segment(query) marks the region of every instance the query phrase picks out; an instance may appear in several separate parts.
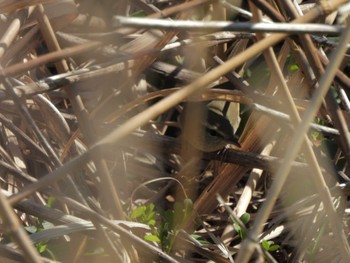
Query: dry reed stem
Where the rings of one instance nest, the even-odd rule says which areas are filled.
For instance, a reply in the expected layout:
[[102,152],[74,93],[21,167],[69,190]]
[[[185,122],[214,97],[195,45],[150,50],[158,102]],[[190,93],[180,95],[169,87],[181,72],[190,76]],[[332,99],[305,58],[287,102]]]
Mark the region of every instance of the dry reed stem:
[[[284,164],[280,166],[276,173],[278,176],[274,182],[270,190],[267,198],[259,212],[252,229],[249,234],[249,238],[245,240],[239,253],[237,259],[240,262],[247,262],[253,252],[256,245],[256,238],[263,228],[263,224],[266,220],[281,190],[289,171],[290,167],[291,161],[294,160],[302,144],[305,139],[309,152],[312,152],[310,144],[306,135],[305,135],[313,118],[321,105],[323,99],[329,88],[338,67],[346,50],[346,46],[350,39],[350,30],[346,30],[340,42],[339,46],[332,55],[331,61],[326,70],[325,74],[321,77],[319,89],[316,91],[310,104],[294,134],[289,145]],[[318,177],[314,176],[315,180],[314,181],[324,204],[327,208],[332,225],[333,230],[337,237],[336,241],[339,242],[339,247],[344,261],[350,257],[349,247],[344,233],[339,224],[339,218],[334,208],[330,193],[323,178],[322,173],[317,165],[317,161],[312,153],[308,159],[313,166],[313,171],[317,172]]]

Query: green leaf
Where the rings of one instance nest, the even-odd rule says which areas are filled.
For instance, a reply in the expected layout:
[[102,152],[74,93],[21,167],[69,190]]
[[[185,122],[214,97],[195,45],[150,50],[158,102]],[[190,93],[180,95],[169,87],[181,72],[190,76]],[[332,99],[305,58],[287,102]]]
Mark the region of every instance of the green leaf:
[[274,241],[267,241],[263,240],[261,243],[262,247],[263,245],[264,250],[269,252],[278,250],[280,247],[279,245],[275,244],[274,245]]
[[46,206],[50,208],[52,208],[54,203],[55,203],[56,199],[52,196],[48,196],[50,197],[48,198]]
[[193,201],[191,199],[187,198],[186,200],[185,198],[183,202],[186,209],[191,210],[193,209]]
[[146,235],[145,234],[144,239],[148,241],[160,243],[161,241],[158,236],[154,235]]
[[240,233],[242,229],[241,228],[239,225],[240,224],[234,223],[233,226],[236,232],[239,233]]
[[272,244],[269,248],[269,251],[275,251],[279,249],[281,247],[279,245],[275,244],[273,246]]
[[185,214],[185,219],[192,214],[193,210],[193,201],[190,199],[186,199],[182,202],[184,202]]
[[164,222],[164,226],[162,226],[168,230],[173,226],[174,216],[174,211],[170,210],[168,210],[164,212],[163,215],[164,220],[163,220]]
[[147,221],[155,218],[155,214],[157,214],[153,211],[151,211],[147,212],[146,210],[144,218],[146,222]]
[[206,240],[204,239],[203,238],[201,235],[195,234],[191,234],[191,237],[195,239],[202,244],[209,244],[211,243]]
[[47,243],[43,241],[41,241],[39,242],[35,245],[39,253],[42,253],[46,251],[47,247]]
[[139,218],[145,214],[146,208],[145,206],[140,206],[136,208],[132,213],[130,217],[132,219],[134,219]]
[[311,134],[312,139],[313,139],[315,142],[320,134],[319,132],[315,131],[314,130]]
[[38,246],[38,250],[40,254],[41,253],[45,252],[45,251],[47,248],[47,244],[40,244],[40,246]]
[[148,220],[146,224],[149,226],[154,226],[156,222],[154,219],[150,219],[149,222]]
[[242,240],[246,237],[246,231],[243,229],[242,229],[240,225],[236,223],[234,223],[233,226],[235,230],[238,234]]
[[290,72],[294,72],[298,70],[299,70],[299,68],[297,64],[292,64],[291,66],[290,64],[289,70]]
[[152,203],[150,203],[146,208],[145,212],[146,214],[150,213],[154,211],[155,205]]
[[178,55],[176,56],[175,57],[176,61],[181,65],[183,65],[185,60],[185,57],[183,56]]
[[250,214],[246,213],[244,213],[240,218],[241,221],[245,224],[247,224],[250,220]]
[[261,243],[261,244],[265,251],[269,251],[270,244],[266,241],[264,239]]

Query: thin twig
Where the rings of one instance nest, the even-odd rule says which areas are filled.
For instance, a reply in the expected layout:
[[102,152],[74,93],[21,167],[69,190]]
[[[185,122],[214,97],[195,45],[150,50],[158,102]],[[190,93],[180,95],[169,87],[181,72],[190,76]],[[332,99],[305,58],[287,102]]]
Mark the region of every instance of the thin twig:
[[58,51],[52,52],[48,54],[41,56],[34,60],[31,60],[25,63],[21,63],[15,64],[5,68],[0,69],[0,76],[10,76],[22,73],[28,70],[45,64],[51,62],[55,62],[60,60],[66,58],[90,51],[102,46],[102,42],[88,42],[90,43],[75,46]]
[[333,26],[321,24],[306,24],[276,23],[260,23],[238,22],[214,21],[195,21],[175,20],[171,20],[144,18],[125,17],[119,16],[114,16],[114,26],[119,27],[123,26],[125,27],[146,28],[157,29],[178,30],[201,31],[224,31],[247,32],[251,33],[262,32],[278,33],[299,34],[312,33],[335,34],[339,34],[344,30],[345,26]]

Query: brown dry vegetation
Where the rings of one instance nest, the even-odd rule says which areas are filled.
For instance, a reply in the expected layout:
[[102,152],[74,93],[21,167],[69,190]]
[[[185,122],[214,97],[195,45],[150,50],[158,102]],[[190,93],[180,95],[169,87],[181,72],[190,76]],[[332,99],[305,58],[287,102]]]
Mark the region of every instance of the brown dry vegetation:
[[[346,262],[350,257],[349,243],[350,135],[349,23],[345,0],[324,1],[224,0],[101,0],[21,1],[5,0],[0,2],[0,81],[0,163],[1,181],[0,204],[1,227],[0,262],[297,262]],[[233,128],[240,146],[228,143],[233,134],[229,127]],[[213,105],[220,105],[219,115],[210,115]],[[221,125],[226,120],[228,127]]]

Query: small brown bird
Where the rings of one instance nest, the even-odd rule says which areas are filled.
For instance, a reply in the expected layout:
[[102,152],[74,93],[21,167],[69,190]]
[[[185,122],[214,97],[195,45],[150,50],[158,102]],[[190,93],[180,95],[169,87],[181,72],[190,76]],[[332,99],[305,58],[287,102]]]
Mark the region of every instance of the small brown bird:
[[[233,120],[229,119],[237,117],[231,115],[237,111],[233,110],[231,103],[222,101],[213,101],[209,103],[195,103],[200,106],[202,111],[201,117],[201,120],[196,120],[197,116],[193,115],[197,112],[194,110],[189,110],[189,108],[186,104],[180,117],[180,125],[182,129],[184,139],[195,148],[204,152],[214,152],[223,149],[226,145],[231,144],[237,147],[240,147],[237,136],[234,133]],[[185,128],[185,122],[184,118],[189,118],[188,121],[199,121],[199,123],[196,127],[201,131],[192,131]]]

